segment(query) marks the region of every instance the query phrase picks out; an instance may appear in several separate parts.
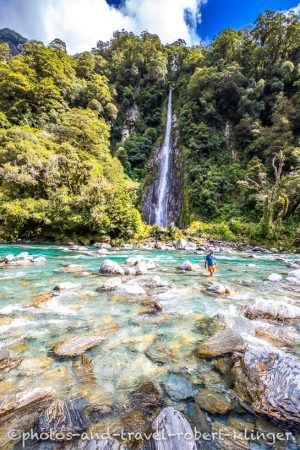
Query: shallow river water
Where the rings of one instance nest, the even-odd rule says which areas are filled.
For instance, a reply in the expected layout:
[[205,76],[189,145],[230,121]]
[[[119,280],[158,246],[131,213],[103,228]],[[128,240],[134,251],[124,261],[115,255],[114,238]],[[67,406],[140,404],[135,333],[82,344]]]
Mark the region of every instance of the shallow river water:
[[[68,399],[80,399],[90,411],[102,404],[112,413],[95,420],[93,427],[119,427],[121,422],[137,423],[138,427],[145,426],[143,419],[135,416],[131,406],[131,394],[144,382],[150,380],[159,390],[166,405],[171,405],[189,416],[191,405],[190,401],[178,400],[163,388],[165,381],[172,387],[187,380],[195,393],[203,387],[203,373],[208,373],[212,384],[215,372],[210,360],[201,359],[196,355],[199,342],[215,332],[212,317],[217,314],[226,316],[226,321],[256,345],[269,345],[253,336],[245,321],[239,317],[238,307],[251,304],[257,299],[287,300],[291,303],[299,304],[300,286],[265,281],[267,276],[274,272],[286,277],[297,255],[279,255],[287,261],[277,261],[278,254],[266,253],[217,253],[218,268],[215,280],[233,288],[235,292],[231,297],[219,297],[206,291],[208,276],[204,268],[204,253],[188,251],[110,249],[108,255],[98,256],[67,251],[55,246],[37,245],[2,245],[0,249],[0,258],[10,253],[17,254],[25,251],[34,257],[45,256],[46,263],[1,267],[0,274],[0,347],[10,350],[13,355],[24,357],[22,363],[0,378],[0,396],[42,386],[52,386],[60,397]],[[144,299],[95,290],[108,278],[98,273],[101,262],[108,258],[122,264],[129,256],[141,255],[159,265],[144,276],[134,277],[134,283],[144,287],[149,298],[154,296],[164,309],[160,312],[148,313]],[[102,344],[88,351],[88,363],[83,366],[76,358],[56,359],[51,352],[52,348],[69,337],[82,334],[101,334],[105,330],[106,336]],[[24,306],[37,294],[51,290],[60,282],[82,283],[80,289],[64,293],[54,297],[40,308],[29,308]],[[210,424],[217,420],[227,424],[230,419],[258,420],[239,406],[228,414],[219,415],[205,412],[205,419]],[[146,350],[158,340],[162,348],[171,352],[172,356],[162,364],[150,358]],[[273,445],[262,440],[250,443],[250,449],[298,449],[296,441]],[[164,292],[146,287],[149,279],[156,275],[169,282],[173,286]],[[59,273],[59,269],[68,264],[86,264],[86,273]],[[175,268],[186,259],[202,266],[199,270],[191,272],[180,272]],[[297,326],[293,329],[297,343],[293,353],[300,354],[299,338]],[[220,383],[220,389],[230,394],[230,385]],[[265,419],[261,419],[266,427],[275,427]],[[98,249],[88,248],[92,253]]]

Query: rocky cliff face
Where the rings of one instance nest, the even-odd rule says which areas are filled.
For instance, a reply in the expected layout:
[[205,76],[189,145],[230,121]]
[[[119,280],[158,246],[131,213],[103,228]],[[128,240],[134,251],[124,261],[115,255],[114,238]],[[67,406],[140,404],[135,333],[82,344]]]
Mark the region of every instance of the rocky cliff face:
[[122,141],[124,141],[131,133],[135,128],[135,123],[138,117],[139,113],[139,109],[136,103],[134,103],[134,104],[126,113],[122,131]]
[[[181,213],[183,200],[184,176],[184,163],[182,154],[179,147],[179,136],[178,121],[175,113],[172,120],[172,143],[171,166],[169,175],[170,179],[170,188],[168,202],[168,223],[174,223],[178,225]],[[155,222],[155,209],[158,199],[159,168],[162,148],[162,144],[158,146],[156,146],[150,159],[147,168],[147,175],[145,180],[143,200],[142,202],[143,214],[143,220],[152,226]]]

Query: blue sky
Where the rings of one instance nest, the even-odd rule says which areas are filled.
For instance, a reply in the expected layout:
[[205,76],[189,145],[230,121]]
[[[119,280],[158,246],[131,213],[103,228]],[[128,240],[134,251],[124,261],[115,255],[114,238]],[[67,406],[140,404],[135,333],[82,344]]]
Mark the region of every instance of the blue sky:
[[287,10],[296,6],[298,2],[294,0],[250,0],[246,1],[238,0],[209,0],[206,4],[201,7],[202,17],[202,22],[197,26],[197,30],[202,39],[212,39],[221,30],[227,27],[238,29],[253,23],[259,14],[267,9],[278,10]]
[[159,35],[163,43],[170,43],[180,38],[185,40],[188,45],[198,44],[200,40],[209,41],[221,30],[227,27],[239,29],[244,26],[251,25],[259,13],[267,9],[286,11],[294,7],[300,15],[300,0],[162,0],[0,0],[0,28],[8,27],[18,32],[27,38],[40,40],[47,44],[56,37],[64,40],[70,53],[75,53],[88,50],[95,46],[98,40],[109,40],[112,36],[113,31],[124,29],[138,34],[145,30]]

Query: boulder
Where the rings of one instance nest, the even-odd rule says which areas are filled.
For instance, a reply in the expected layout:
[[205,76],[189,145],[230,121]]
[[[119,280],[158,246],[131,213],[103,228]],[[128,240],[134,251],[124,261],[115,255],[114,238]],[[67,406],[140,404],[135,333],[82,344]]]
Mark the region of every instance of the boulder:
[[126,259],[125,264],[129,266],[134,266],[138,264],[140,262],[144,261],[144,257],[140,255],[135,255],[137,256],[133,256]]
[[86,246],[74,245],[70,246],[69,249],[70,251],[79,252],[85,252],[89,249]]
[[288,283],[296,285],[300,285],[300,281],[299,278],[293,277],[287,277],[286,280]]
[[135,276],[136,272],[135,268],[133,267],[124,266],[123,271],[124,269],[124,275],[128,276],[130,275]]
[[100,267],[99,272],[103,274],[122,275],[124,275],[124,270],[117,262],[107,259],[103,261]]
[[160,276],[159,275],[155,275],[157,276],[153,276],[147,283],[147,286],[151,288],[169,287],[169,283],[166,281],[162,280]]
[[150,448],[153,450],[197,450],[196,442],[193,436],[193,431],[189,423],[182,413],[171,407],[167,407],[162,410],[158,416],[153,422],[151,426],[151,429],[155,437],[150,440]]
[[154,246],[156,250],[157,249],[163,250],[165,247],[164,245],[161,241],[157,241]]
[[201,389],[196,395],[195,400],[199,407],[204,410],[214,414],[225,414],[232,410],[233,406],[231,400],[224,395],[218,392],[208,389]]
[[293,348],[296,342],[295,335],[290,331],[282,327],[277,327],[266,323],[261,325],[260,325],[255,328],[255,336],[263,339],[268,341],[272,344],[276,346],[290,347]]
[[300,424],[300,363],[299,359],[278,349],[265,347],[254,347],[245,352],[234,365],[233,372],[235,379],[235,389],[238,395],[244,403],[256,413],[265,415],[271,418],[288,423]]
[[147,270],[155,270],[156,268],[156,264],[152,261],[146,261],[146,266]]
[[290,271],[288,274],[288,278],[294,278],[300,281],[300,269],[298,269],[296,270]]
[[135,271],[135,275],[137,275],[137,276],[146,274],[148,270],[145,262],[142,261],[138,263],[134,266]]
[[146,295],[146,291],[140,286],[136,284],[122,284],[118,289],[118,293],[119,293],[122,295],[135,295]]
[[175,401],[180,401],[185,400],[189,398],[192,398],[194,394],[194,390],[192,386],[191,382],[182,376],[175,374],[168,374],[162,381],[162,388],[171,399]]
[[122,281],[121,278],[113,277],[115,278],[110,278],[104,282],[101,288],[102,290],[107,291],[111,291],[117,289],[122,285]]
[[198,355],[205,358],[206,357],[211,358],[239,351],[245,350],[245,342],[239,334],[234,331],[230,329],[226,329],[217,333],[213,336],[201,342],[198,351]]
[[52,434],[55,441],[55,435],[59,433],[59,440],[67,439],[67,433],[82,433],[86,428],[83,418],[73,402],[57,399],[52,402],[49,406],[39,417],[35,425],[35,430],[39,436],[42,433]]
[[88,266],[76,264],[71,264],[66,266],[65,266],[59,269],[58,268],[58,272],[63,273],[76,273],[86,271],[87,267]]
[[12,254],[8,254],[7,256],[3,258],[4,259],[0,261],[2,262],[2,261],[7,264],[13,261],[14,259],[14,255]]
[[277,320],[279,321],[296,319],[300,317],[300,309],[296,306],[285,303],[279,301],[261,300],[257,300],[255,304],[247,306],[241,308],[241,313],[246,317],[251,320],[256,319],[262,319]]
[[74,283],[66,281],[67,282],[63,282],[54,287],[53,292],[56,296],[57,295],[65,291],[76,290],[77,290],[81,288],[81,283]]
[[100,249],[99,249],[97,253],[99,254],[97,255],[105,255],[109,254],[109,252],[106,248],[102,248]]
[[110,249],[111,247],[112,246],[108,243],[104,242],[100,243],[97,242],[92,245],[95,247],[97,247],[101,249]]
[[186,260],[182,262],[178,267],[179,270],[188,271],[192,271],[193,269],[193,264],[188,260]]
[[42,256],[34,258],[33,262],[36,263],[44,263],[46,262],[46,258]]
[[282,280],[282,276],[279,274],[275,273],[271,273],[267,278],[267,280],[273,282],[277,282]]
[[16,395],[2,397],[0,404],[0,424],[8,420],[20,415],[32,414],[44,409],[46,409],[54,397],[54,392],[52,388],[44,387],[42,388],[36,388],[17,393]]
[[233,290],[229,287],[225,285],[219,283],[213,282],[207,288],[207,290],[221,296],[231,295],[234,293]]
[[175,244],[175,248],[178,250],[185,250],[188,245],[187,241],[183,239],[179,239]]
[[103,342],[104,338],[102,336],[92,335],[87,335],[85,336],[71,337],[61,343],[56,345],[53,349],[54,355],[58,357],[72,357],[76,356],[81,355],[86,351],[98,345]]

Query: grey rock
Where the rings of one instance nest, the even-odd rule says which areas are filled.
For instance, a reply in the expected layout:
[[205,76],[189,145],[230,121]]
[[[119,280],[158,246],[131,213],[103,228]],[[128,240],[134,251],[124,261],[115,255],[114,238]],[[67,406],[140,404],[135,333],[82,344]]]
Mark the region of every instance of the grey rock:
[[272,418],[289,423],[300,424],[300,362],[298,358],[274,348],[260,347],[256,347],[247,350],[235,364],[233,371],[235,378],[235,389],[240,397],[251,409],[260,414],[264,414]]
[[175,374],[168,374],[162,381],[162,386],[164,390],[167,394],[172,400],[177,401],[185,400],[194,396],[194,390],[191,383],[185,378],[179,375]]
[[42,433],[53,433],[54,439],[55,441],[55,434],[59,433],[60,441],[65,434],[65,440],[67,437],[67,433],[82,433],[86,428],[86,424],[85,424],[81,414],[72,401],[68,401],[57,399],[51,403],[47,409],[40,415],[35,425],[35,430],[39,435]]
[[124,270],[117,262],[107,259],[103,261],[100,267],[99,272],[103,274],[123,275],[124,275]]
[[172,407],[166,407],[161,412],[157,418],[153,422],[151,427],[153,432],[155,433],[155,439],[151,440],[150,446],[151,450],[196,450],[197,448],[195,440],[193,438],[193,431],[189,423],[182,413],[181,413]]

